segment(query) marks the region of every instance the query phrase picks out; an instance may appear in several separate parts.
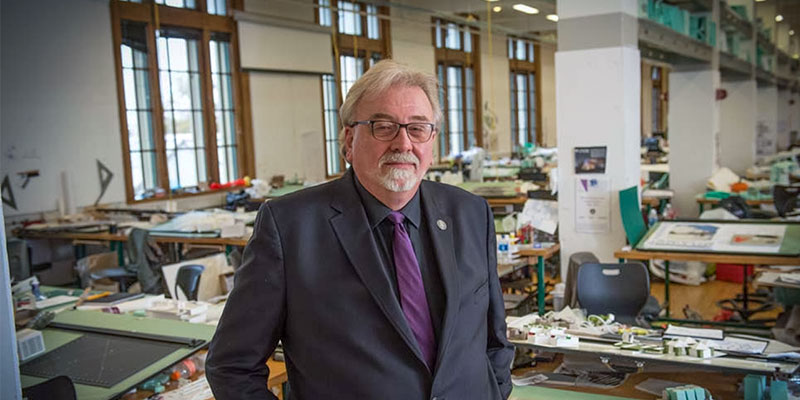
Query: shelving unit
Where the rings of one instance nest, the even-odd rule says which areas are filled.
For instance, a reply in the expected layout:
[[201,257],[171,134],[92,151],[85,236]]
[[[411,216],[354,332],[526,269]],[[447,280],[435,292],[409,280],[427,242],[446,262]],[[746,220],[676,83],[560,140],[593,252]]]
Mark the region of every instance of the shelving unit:
[[653,56],[647,58],[652,58],[672,64],[687,64],[710,63],[712,58],[713,48],[705,43],[682,34],[673,30],[654,21],[644,18],[639,18],[639,45],[643,55],[646,54]]

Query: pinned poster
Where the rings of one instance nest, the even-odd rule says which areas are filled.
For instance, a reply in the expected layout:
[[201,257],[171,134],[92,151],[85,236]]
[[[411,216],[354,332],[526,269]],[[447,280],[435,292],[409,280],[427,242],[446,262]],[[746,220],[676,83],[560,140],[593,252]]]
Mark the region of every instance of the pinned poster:
[[608,178],[576,178],[575,227],[576,232],[587,233],[606,233],[610,232],[610,186]]

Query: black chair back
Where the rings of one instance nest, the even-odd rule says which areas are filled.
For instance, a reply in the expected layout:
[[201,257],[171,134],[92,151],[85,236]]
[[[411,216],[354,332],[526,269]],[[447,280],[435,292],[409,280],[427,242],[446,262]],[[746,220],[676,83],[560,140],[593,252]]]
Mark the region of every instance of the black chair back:
[[650,294],[649,278],[647,269],[642,263],[634,262],[635,263],[609,264],[591,263],[582,265],[578,271],[577,288],[577,296],[581,307],[587,310],[588,314],[614,314],[616,320],[629,325],[634,325],[637,316],[647,301]]
[[739,196],[731,196],[721,200],[718,206],[728,211],[732,214],[741,219],[751,218],[751,213],[750,208],[745,199]]
[[66,376],[57,376],[41,383],[22,389],[22,395],[29,400],[76,400],[77,397],[74,385],[71,379]]
[[177,300],[179,298],[178,289],[179,287],[186,296],[188,300],[197,300],[201,275],[205,267],[201,265],[184,265],[179,268],[176,278],[175,287],[175,295]]
[[795,210],[800,204],[798,197],[800,194],[800,186],[793,186],[775,185],[773,188],[773,198],[775,207],[780,217],[786,217],[786,214]]

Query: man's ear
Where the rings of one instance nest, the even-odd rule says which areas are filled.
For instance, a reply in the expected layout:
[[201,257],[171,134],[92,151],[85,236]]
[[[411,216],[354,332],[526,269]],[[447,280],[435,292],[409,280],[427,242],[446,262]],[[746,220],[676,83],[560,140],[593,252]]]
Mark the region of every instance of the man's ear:
[[344,157],[348,163],[352,164],[352,155],[354,135],[355,133],[353,127],[345,127],[345,131],[344,142],[345,143],[344,150]]

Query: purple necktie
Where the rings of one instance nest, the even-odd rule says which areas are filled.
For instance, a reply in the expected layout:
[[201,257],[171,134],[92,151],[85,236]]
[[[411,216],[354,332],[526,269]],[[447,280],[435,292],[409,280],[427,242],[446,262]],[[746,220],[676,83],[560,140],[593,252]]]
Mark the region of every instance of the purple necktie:
[[393,211],[387,216],[394,225],[393,252],[398,286],[402,308],[409,326],[416,338],[423,356],[430,370],[433,371],[436,354],[436,344],[426,296],[419,266],[408,234],[403,223],[405,217],[399,212]]

